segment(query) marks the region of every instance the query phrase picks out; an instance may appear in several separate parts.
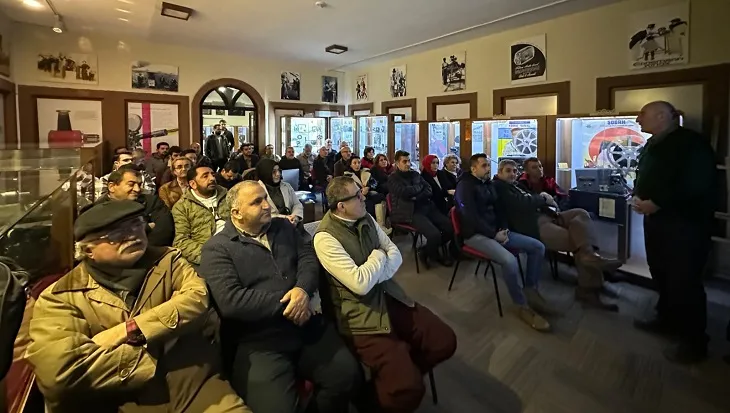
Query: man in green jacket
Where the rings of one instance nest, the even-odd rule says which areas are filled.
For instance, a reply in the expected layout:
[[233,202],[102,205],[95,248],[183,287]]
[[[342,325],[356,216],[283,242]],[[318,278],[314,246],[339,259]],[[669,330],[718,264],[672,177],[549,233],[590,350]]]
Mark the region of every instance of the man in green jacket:
[[174,247],[180,249],[185,259],[195,266],[199,266],[202,246],[214,235],[221,231],[230,215],[230,205],[225,201],[227,192],[225,188],[217,185],[215,173],[209,166],[198,166],[188,170],[187,177],[189,184],[189,189],[181,199],[173,206],[172,213],[175,224],[175,237],[173,243]]
[[348,177],[335,177],[328,186],[326,195],[330,203],[330,209],[323,218],[314,237],[314,248],[320,262],[329,275],[330,299],[341,334],[348,338],[361,362],[371,369],[378,403],[385,412],[412,412],[417,409],[425,392],[422,376],[440,363],[450,358],[456,350],[456,336],[452,329],[429,310],[412,300],[392,278],[402,263],[401,252],[366,211],[364,196],[354,180]]
[[679,336],[680,344],[665,351],[665,358],[682,363],[698,362],[706,357],[708,338],[706,334],[706,296],[702,279],[712,246],[711,231],[715,208],[714,197],[716,169],[713,149],[708,139],[695,132],[679,126],[679,112],[669,102],[657,101],[644,106],[637,118],[643,132],[652,134],[640,154],[633,198],[634,209],[644,216],[644,232],[646,255],[652,278],[660,297],[657,306],[657,317],[647,321],[637,320],[635,324],[640,329]]

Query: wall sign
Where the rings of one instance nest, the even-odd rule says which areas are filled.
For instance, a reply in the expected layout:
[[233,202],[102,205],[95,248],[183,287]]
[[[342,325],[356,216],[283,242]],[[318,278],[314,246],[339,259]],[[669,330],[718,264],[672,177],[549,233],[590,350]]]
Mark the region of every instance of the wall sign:
[[546,70],[547,61],[546,58],[546,35],[544,34],[514,42],[510,45],[511,73],[511,84],[517,84],[543,81],[547,81]]

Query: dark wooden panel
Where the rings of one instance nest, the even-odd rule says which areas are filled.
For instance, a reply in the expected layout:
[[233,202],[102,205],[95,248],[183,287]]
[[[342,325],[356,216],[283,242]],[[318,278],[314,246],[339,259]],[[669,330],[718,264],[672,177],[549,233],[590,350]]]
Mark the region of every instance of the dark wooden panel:
[[404,99],[389,101],[385,101],[381,102],[381,114],[388,115],[390,114],[389,109],[400,108],[411,107],[411,122],[415,122],[418,120],[417,111],[417,101],[416,97],[411,99]]
[[347,112],[348,116],[354,116],[354,111],[369,110],[371,115],[375,113],[374,109],[374,105],[373,101],[368,103],[364,103],[348,105]]
[[547,96],[556,95],[558,100],[557,105],[558,115],[569,114],[571,110],[570,85],[570,81],[549,83],[526,86],[501,89],[495,89],[493,92],[493,111],[495,115],[506,114],[506,101],[510,99],[518,99]]
[[478,95],[477,91],[472,93],[466,93],[427,97],[427,120],[432,121],[436,121],[437,111],[437,107],[442,105],[465,104],[469,104],[470,110],[469,118],[474,119],[478,117]]
[[10,149],[16,148],[18,143],[17,138],[16,105],[16,97],[15,84],[4,79],[0,79],[0,98],[3,99],[3,103],[4,113],[0,115],[4,117],[5,133],[5,140],[3,143],[5,148]]

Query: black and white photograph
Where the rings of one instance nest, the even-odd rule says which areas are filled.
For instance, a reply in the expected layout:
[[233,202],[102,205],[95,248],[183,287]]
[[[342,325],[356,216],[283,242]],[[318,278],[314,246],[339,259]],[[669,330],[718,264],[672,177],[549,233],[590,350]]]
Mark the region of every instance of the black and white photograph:
[[7,34],[5,37],[5,40],[3,40],[3,34],[2,30],[5,28],[0,28],[0,75],[8,77],[10,76],[10,47]]
[[329,103],[338,103],[338,78],[333,76],[322,76],[322,101]]
[[177,92],[179,88],[178,82],[179,80],[179,69],[175,66],[160,64],[155,64],[144,61],[134,61],[131,67],[131,81],[133,89],[142,89]]
[[81,84],[98,84],[98,62],[96,54],[86,54],[59,52],[44,52],[38,54],[37,69],[38,78],[42,81]]
[[516,84],[545,81],[547,80],[546,67],[547,63],[546,56],[546,35],[543,34],[526,39],[514,42],[510,46],[511,83]]
[[280,98],[283,100],[300,100],[300,87],[301,77],[299,73],[286,71],[281,73],[281,94]]
[[369,84],[368,79],[368,74],[359,75],[356,80],[355,90],[356,100],[359,101],[364,101],[368,100],[368,88]]
[[449,55],[442,58],[441,67],[441,79],[444,92],[459,91],[466,89],[466,52],[462,52]]
[[391,97],[395,98],[398,97],[405,97],[407,92],[407,76],[406,67],[404,64],[403,66],[393,67],[390,71],[390,89]]
[[685,64],[689,62],[689,46],[690,42],[689,35],[690,29],[689,24],[690,2],[682,2],[659,8],[638,12],[631,15],[628,47],[630,55],[630,68],[635,70],[668,66],[668,65]]

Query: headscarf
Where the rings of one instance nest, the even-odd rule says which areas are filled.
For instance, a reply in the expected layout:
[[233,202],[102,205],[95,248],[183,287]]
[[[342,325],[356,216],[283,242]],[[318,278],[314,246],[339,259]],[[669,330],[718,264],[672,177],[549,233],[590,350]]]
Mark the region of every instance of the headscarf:
[[436,176],[436,171],[432,171],[431,164],[433,160],[439,158],[435,155],[431,154],[424,157],[422,161],[422,170],[434,177]]
[[258,177],[262,182],[268,186],[273,187],[278,187],[281,181],[274,183],[273,178],[273,172],[278,163],[271,159],[264,158],[259,161],[256,167],[256,172]]

